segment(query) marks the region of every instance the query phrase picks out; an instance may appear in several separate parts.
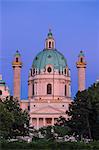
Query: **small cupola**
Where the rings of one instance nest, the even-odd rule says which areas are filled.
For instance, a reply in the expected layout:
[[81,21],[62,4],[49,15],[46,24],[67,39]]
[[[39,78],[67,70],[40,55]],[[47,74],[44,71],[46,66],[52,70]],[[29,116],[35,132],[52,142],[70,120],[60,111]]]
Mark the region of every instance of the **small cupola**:
[[86,65],[85,56],[83,51],[81,50],[78,56],[78,61],[76,63],[77,68],[82,67],[84,67],[85,69]]
[[22,67],[21,55],[20,54],[18,50],[17,50],[14,56],[14,59],[12,63],[13,68],[14,66],[18,66]]
[[55,49],[55,41],[53,37],[53,35],[51,31],[51,29],[49,29],[49,32],[45,41],[45,49],[51,50],[52,48],[52,50]]
[[85,61],[85,57],[83,51],[81,50],[78,56],[79,62],[83,63]]

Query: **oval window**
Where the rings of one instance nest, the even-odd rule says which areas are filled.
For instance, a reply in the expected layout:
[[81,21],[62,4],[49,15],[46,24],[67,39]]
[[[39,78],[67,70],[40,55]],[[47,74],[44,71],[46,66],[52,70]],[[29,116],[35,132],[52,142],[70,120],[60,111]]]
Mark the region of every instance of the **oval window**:
[[48,67],[47,71],[50,73],[52,71],[51,67]]

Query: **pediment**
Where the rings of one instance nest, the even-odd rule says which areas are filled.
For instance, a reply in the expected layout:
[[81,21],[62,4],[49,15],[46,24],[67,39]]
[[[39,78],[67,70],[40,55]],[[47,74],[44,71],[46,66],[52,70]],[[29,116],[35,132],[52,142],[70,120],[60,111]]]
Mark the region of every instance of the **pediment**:
[[59,113],[63,114],[66,113],[62,110],[51,106],[45,106],[47,107],[40,108],[36,110],[32,111],[32,113],[34,113],[37,114],[35,113],[40,114],[61,114]]

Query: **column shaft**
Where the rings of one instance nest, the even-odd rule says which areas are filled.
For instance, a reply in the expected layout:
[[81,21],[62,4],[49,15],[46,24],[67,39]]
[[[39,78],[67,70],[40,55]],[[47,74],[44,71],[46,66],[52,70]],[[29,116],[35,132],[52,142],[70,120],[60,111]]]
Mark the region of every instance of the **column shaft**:
[[45,118],[43,118],[43,126],[46,126]]
[[54,126],[54,118],[52,118],[52,126]]
[[37,131],[39,128],[39,118],[37,118]]

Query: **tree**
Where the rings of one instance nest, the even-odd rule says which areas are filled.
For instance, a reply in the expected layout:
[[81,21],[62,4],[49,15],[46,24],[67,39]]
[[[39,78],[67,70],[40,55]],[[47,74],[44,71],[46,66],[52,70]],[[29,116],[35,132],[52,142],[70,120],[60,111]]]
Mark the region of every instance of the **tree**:
[[99,140],[99,82],[97,82],[92,85],[92,86],[88,88],[88,92],[90,96],[90,100],[92,105],[93,111],[94,122],[93,120],[91,123],[91,130],[93,139]]
[[[69,128],[70,126],[72,130],[72,133],[75,133],[75,135],[79,135],[80,140],[83,137],[87,137],[91,139],[99,139],[99,108],[99,83],[96,84],[94,84],[86,90],[85,90],[81,92],[78,91],[78,92],[75,97],[73,102],[72,103],[69,108],[69,111],[66,112],[70,117],[68,121]],[[97,130],[98,134],[97,137],[95,131]]]
[[88,101],[88,99],[86,91],[82,91],[84,92],[78,92],[75,97],[73,102],[72,103],[69,108],[69,110],[70,111],[66,112],[70,117],[68,121],[68,123],[72,130],[72,133],[75,133],[75,135],[79,135],[79,138],[84,137],[84,136],[87,130],[88,131],[89,129],[89,135],[91,139],[90,129],[89,122],[89,116],[91,112],[89,108]]
[[8,137],[10,134],[10,130],[12,126],[12,123],[14,119],[12,113],[10,112],[6,109],[4,104],[0,102],[0,137],[3,138],[8,138]]
[[64,137],[66,135],[70,135],[71,133],[71,128],[68,126],[67,121],[64,117],[60,116],[57,121],[54,127],[54,133],[55,133],[60,137]]
[[63,126],[67,125],[66,119],[62,116],[61,116],[57,119],[57,123],[56,121],[55,126]]
[[26,110],[22,111],[22,109],[21,109],[18,101],[11,96],[12,97],[7,97],[4,101],[0,101],[0,128],[1,138],[14,138],[12,137],[16,138],[16,136],[24,136],[29,134],[29,115],[27,111]]
[[41,136],[42,134],[44,138],[51,141],[52,139],[52,142],[55,138],[54,135],[54,131],[52,126],[46,126],[48,127],[43,127],[39,129],[39,131],[41,134]]

